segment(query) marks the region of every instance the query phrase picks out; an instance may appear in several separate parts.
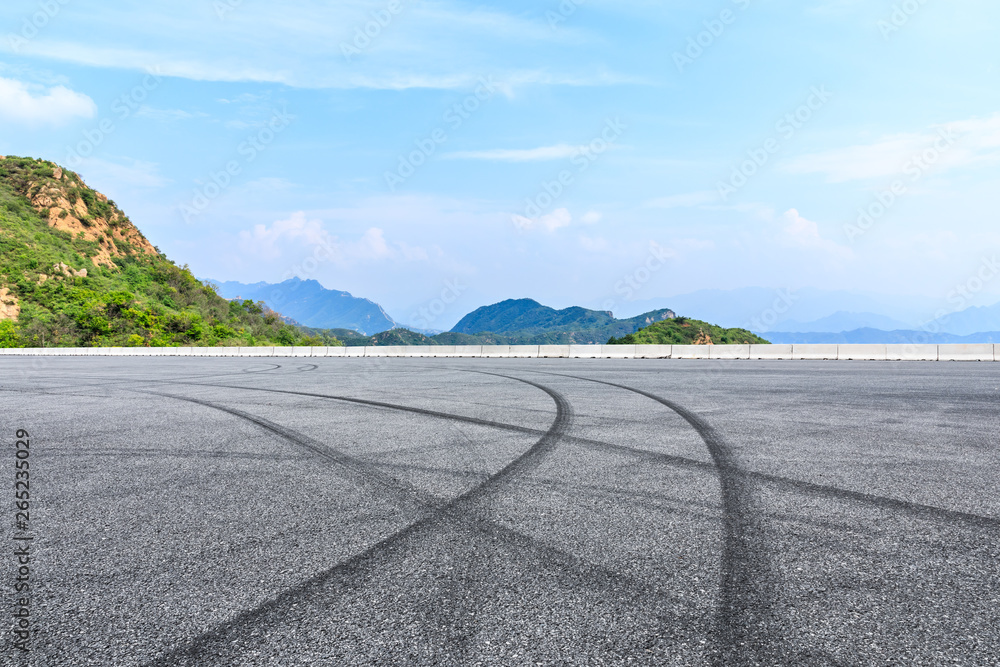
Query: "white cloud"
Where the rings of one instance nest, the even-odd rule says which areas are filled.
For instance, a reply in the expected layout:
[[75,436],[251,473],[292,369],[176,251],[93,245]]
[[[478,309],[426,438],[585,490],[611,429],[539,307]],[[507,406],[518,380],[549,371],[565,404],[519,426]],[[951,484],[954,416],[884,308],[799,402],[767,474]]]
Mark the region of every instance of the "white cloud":
[[60,126],[78,118],[94,118],[98,107],[91,98],[84,94],[73,91],[61,85],[45,88],[6,78],[0,78],[0,119],[30,126],[49,125]]
[[[155,66],[163,75],[205,81],[276,83],[300,88],[445,89],[472,89],[486,72],[496,76],[498,89],[509,95],[513,87],[527,85],[603,86],[642,82],[635,77],[619,74],[584,59],[597,36],[568,24],[553,31],[544,19],[496,9],[469,9],[464,3],[442,2],[420,3],[402,2],[402,11],[372,32],[373,12],[384,9],[385,3],[353,0],[300,3],[292,10],[279,3],[240,3],[220,17],[213,8],[226,3],[192,0],[150,0],[140,9],[128,15],[110,8],[65,6],[63,24],[73,30],[56,27],[18,47],[18,54],[89,66],[142,71]],[[575,49],[579,56],[557,71],[538,67],[523,54],[546,48]],[[0,40],[0,51],[12,51],[6,40]]]
[[443,159],[461,159],[514,162],[545,161],[570,158],[580,153],[583,149],[582,147],[563,144],[529,149],[497,149],[477,151],[461,151],[448,153],[443,155]]
[[518,215],[512,216],[513,223],[518,230],[525,231],[542,230],[551,233],[558,229],[570,226],[572,223],[572,216],[566,208],[555,209],[552,213],[543,215],[537,218],[528,218]]
[[599,223],[602,220],[603,216],[600,212],[596,211],[590,211],[581,217],[581,222],[585,224],[591,225]]
[[779,238],[783,245],[796,248],[821,251],[837,259],[846,259],[853,256],[851,249],[821,236],[818,224],[805,218],[795,209],[790,209],[783,216],[784,227]]
[[889,135],[873,143],[851,146],[805,155],[781,163],[782,171],[799,174],[823,174],[833,183],[882,178],[921,175],[929,170],[940,171],[967,166],[994,165],[1000,162],[1000,115],[984,119],[971,119],[933,126],[924,132]]
[[319,220],[307,220],[304,212],[296,212],[289,219],[276,221],[269,227],[262,224],[255,225],[252,230],[244,230],[239,233],[239,246],[242,251],[267,259],[274,259],[282,255],[278,246],[280,241],[300,241],[310,245],[333,245],[334,239],[328,234]]
[[425,249],[403,243],[393,244],[386,239],[384,230],[377,227],[368,228],[356,241],[342,241],[328,232],[320,220],[307,218],[306,213],[301,211],[292,214],[289,218],[276,221],[269,226],[262,224],[255,225],[252,229],[240,231],[238,245],[242,252],[266,260],[274,260],[286,254],[299,257],[305,248],[311,248],[316,259],[321,262],[330,262],[339,266],[348,266],[363,262],[376,262],[389,260],[424,261],[430,257]]

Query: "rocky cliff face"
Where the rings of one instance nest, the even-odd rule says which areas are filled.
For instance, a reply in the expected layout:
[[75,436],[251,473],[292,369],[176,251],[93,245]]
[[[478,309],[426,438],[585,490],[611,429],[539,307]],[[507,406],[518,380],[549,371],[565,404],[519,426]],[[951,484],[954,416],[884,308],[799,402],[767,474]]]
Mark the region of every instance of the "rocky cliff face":
[[157,251],[120,209],[104,195],[89,188],[77,174],[54,164],[0,156],[0,166],[17,192],[25,197],[47,222],[49,226],[85,240],[97,243],[96,253],[89,259],[96,266],[113,266],[113,258],[136,253],[158,255]]

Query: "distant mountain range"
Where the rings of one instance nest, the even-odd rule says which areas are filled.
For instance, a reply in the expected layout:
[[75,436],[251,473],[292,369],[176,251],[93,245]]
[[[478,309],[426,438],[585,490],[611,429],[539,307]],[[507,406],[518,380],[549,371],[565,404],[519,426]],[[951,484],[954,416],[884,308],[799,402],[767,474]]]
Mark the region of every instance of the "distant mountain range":
[[339,329],[352,330],[365,335],[372,335],[393,329],[399,326],[380,305],[368,299],[355,297],[347,292],[326,289],[317,281],[294,278],[277,284],[262,282],[251,284],[232,282],[209,281],[218,286],[220,295],[228,299],[247,299],[264,302],[268,307],[304,326],[317,329]]
[[987,341],[992,332],[1000,331],[1000,304],[971,307],[933,319],[937,310],[954,308],[955,304],[914,296],[892,296],[868,293],[807,288],[794,290],[749,287],[730,290],[702,290],[688,294],[618,304],[615,309],[626,315],[669,304],[671,308],[688,316],[717,323],[724,327],[744,327],[774,342],[894,342],[920,334],[923,339],[925,330],[940,332],[935,340],[942,342]]
[[862,313],[839,311],[829,316],[808,322],[799,322],[795,320],[788,320],[780,323],[781,331],[802,333],[813,332],[842,332],[860,329],[877,329],[885,331],[908,329],[912,328],[912,324],[874,313]]
[[812,288],[791,289],[748,287],[729,290],[707,289],[685,294],[636,301],[617,303],[614,308],[619,317],[627,317],[658,308],[668,307],[679,313],[729,327],[743,327],[755,330],[762,327],[785,331],[791,330],[783,325],[787,322],[809,323],[841,313],[850,313],[861,316],[874,314],[907,324],[907,328],[914,328],[931,317],[935,308],[925,297],[891,296],[842,290],[827,290]]
[[[650,325],[675,318],[675,313],[667,308],[625,320],[617,320],[608,312],[576,308],[556,310],[529,299],[507,301],[480,308],[468,315],[451,331],[430,336],[400,328],[370,336],[362,336],[338,329],[327,332],[350,346],[367,345],[526,345],[549,344],[605,344],[611,339],[632,334]],[[700,331],[693,327],[690,332],[683,332],[693,341]]]
[[[729,291],[706,290],[673,298],[679,305],[650,309],[635,316],[619,319],[612,312],[576,307],[557,310],[530,299],[510,299],[476,309],[461,319],[451,331],[443,333],[410,329],[394,320],[378,303],[341,291],[326,289],[318,281],[293,279],[278,284],[217,282],[221,296],[262,301],[270,308],[308,328],[325,331],[353,344],[391,344],[382,340],[410,344],[602,344],[613,338],[620,339],[654,323],[675,318],[677,312],[728,329],[745,328],[775,343],[891,343],[921,341],[933,343],[988,342],[1000,339],[995,332],[1000,330],[1000,305],[970,308],[947,315],[928,325],[917,314],[929,304],[906,298],[894,300],[884,296],[808,289],[798,291],[748,288]],[[620,305],[625,312],[643,305],[666,303],[664,299]],[[940,332],[927,335],[922,329]],[[827,310],[834,305],[848,308]]]
[[862,328],[852,331],[835,333],[827,332],[769,332],[763,335],[771,342],[777,344],[939,344],[972,343],[1000,343],[1000,332],[982,332],[964,336],[948,333],[931,333],[926,331],[908,330],[885,331],[871,328]]
[[521,337],[558,331],[574,332],[577,336],[602,343],[606,342],[609,338],[627,335],[653,323],[676,317],[675,312],[669,309],[654,310],[626,320],[617,320],[611,312],[591,310],[580,307],[574,307],[558,310],[543,305],[531,299],[516,299],[482,307],[466,316],[452,329],[450,333],[479,334],[487,332],[495,334],[517,334]]

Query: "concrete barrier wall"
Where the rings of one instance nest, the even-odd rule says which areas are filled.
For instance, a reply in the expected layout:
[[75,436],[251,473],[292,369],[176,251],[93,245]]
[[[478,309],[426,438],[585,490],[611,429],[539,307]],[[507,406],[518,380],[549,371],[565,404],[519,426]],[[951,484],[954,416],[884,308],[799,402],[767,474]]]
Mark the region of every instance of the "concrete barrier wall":
[[886,359],[890,361],[938,361],[938,345],[930,344],[902,344],[898,345],[886,345],[887,350]]
[[806,344],[801,345],[797,344],[793,344],[792,349],[792,360],[838,360],[838,345]]
[[0,356],[188,356],[211,357],[390,357],[447,358],[567,358],[646,359],[785,360],[900,361],[1000,361],[1000,344],[943,345],[871,345],[843,344],[836,345],[573,345],[511,346],[391,346],[365,347],[288,347],[192,348],[188,347],[156,348],[0,348]]
[[885,361],[887,358],[887,345],[871,345],[849,344],[843,344],[838,346],[838,354],[837,358],[840,360],[868,360]]
[[710,347],[710,358],[715,359],[742,360],[750,358],[750,345],[714,345]]
[[940,345],[938,352],[938,361],[993,361],[996,359],[995,354],[995,346],[992,344],[967,344],[963,345]]
[[773,360],[792,359],[792,345],[788,344],[778,344],[774,345],[750,345],[750,358],[758,360]]

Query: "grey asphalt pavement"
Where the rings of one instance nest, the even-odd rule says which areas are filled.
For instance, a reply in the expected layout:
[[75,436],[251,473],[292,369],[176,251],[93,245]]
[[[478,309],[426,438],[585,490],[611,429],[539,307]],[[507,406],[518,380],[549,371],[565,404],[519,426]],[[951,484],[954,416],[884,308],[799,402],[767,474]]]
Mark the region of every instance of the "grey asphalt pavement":
[[[16,626],[17,536],[30,535],[30,652],[20,651],[11,629],[2,636],[4,665],[1000,665],[1000,364],[597,360],[46,358],[0,358],[0,507],[6,507],[0,575],[5,630]],[[30,525],[15,525],[16,430],[30,436]]]

